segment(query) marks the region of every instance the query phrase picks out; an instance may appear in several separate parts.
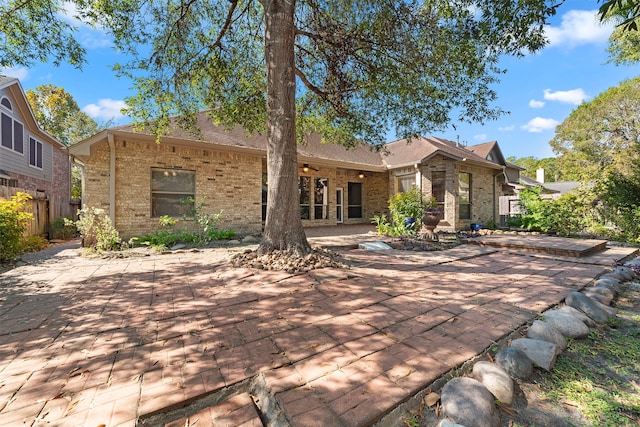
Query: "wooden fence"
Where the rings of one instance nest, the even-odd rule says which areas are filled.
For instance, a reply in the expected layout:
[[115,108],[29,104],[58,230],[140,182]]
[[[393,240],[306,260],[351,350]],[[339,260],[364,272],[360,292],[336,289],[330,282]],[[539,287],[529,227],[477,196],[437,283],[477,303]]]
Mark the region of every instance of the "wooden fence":
[[51,235],[51,227],[56,218],[63,217],[75,218],[78,206],[71,204],[70,199],[58,195],[48,196],[41,192],[35,192],[16,187],[0,186],[0,197],[9,199],[19,192],[30,194],[33,198],[29,203],[29,212],[33,213],[33,218],[25,232],[26,235],[37,235],[47,237]]

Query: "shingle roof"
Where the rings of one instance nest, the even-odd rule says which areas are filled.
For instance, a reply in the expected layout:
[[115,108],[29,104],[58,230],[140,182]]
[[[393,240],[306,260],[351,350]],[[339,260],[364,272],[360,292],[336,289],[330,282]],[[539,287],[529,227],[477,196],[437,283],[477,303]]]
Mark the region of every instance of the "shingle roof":
[[[175,127],[167,137],[187,140],[196,142],[213,143],[232,147],[253,149],[266,151],[267,146],[266,136],[258,133],[248,135],[243,128],[239,126],[228,130],[223,127],[214,125],[204,112],[200,112],[197,118],[197,126],[201,131],[200,137],[180,128]],[[298,156],[333,161],[340,161],[374,167],[384,167],[380,155],[373,147],[363,143],[355,148],[349,149],[337,144],[322,143],[319,135],[313,135],[305,138],[306,144],[298,146]],[[148,133],[134,130],[133,125],[124,125],[111,129],[118,131],[149,135]]]
[[414,138],[409,141],[404,139],[385,144],[389,154],[383,155],[383,160],[389,169],[422,162],[438,154],[461,161],[466,160],[488,167],[495,169],[499,169],[502,167],[496,163],[487,160],[462,145],[452,141],[432,136],[427,138],[421,137]]
[[487,142],[467,147],[468,149],[476,154],[481,157],[486,159],[490,152],[493,150],[497,143],[496,141],[489,141],[491,142]]

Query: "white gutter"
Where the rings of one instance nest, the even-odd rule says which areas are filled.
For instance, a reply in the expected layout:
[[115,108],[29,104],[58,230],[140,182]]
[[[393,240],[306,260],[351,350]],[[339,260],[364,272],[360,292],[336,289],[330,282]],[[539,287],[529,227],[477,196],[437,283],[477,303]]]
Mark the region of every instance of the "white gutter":
[[116,170],[116,154],[114,136],[112,133],[108,133],[107,138],[109,146],[110,153],[109,176],[109,215],[113,225],[115,228],[115,200]]

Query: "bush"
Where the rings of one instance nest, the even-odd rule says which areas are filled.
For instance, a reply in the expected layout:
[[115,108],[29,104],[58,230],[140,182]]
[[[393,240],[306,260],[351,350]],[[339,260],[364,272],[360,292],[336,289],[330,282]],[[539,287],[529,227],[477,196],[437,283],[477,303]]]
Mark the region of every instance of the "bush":
[[221,230],[214,227],[221,215],[222,211],[217,214],[207,214],[202,212],[203,203],[197,207],[191,200],[195,210],[192,213],[201,229],[201,232],[191,232],[184,230],[172,230],[179,220],[165,215],[158,219],[161,228],[152,234],[134,238],[131,240],[131,244],[136,246],[143,245],[149,246],[158,251],[162,251],[172,247],[178,243],[185,243],[204,244],[214,240],[232,239],[236,235],[235,231],[229,229]]
[[57,239],[67,240],[75,236],[77,232],[77,229],[75,223],[71,218],[67,217],[59,217],[54,220],[52,227],[52,238]]
[[40,236],[24,236],[21,242],[21,252],[34,252],[39,251],[45,249],[49,247],[49,242],[44,238]]
[[27,202],[32,198],[28,194],[19,192],[9,200],[4,199],[0,199],[0,261],[11,260],[20,254],[22,250],[22,244],[23,234],[33,217],[31,213],[26,211],[28,208]]
[[75,223],[78,230],[82,235],[84,247],[93,248],[99,252],[114,250],[119,249],[121,245],[121,240],[118,232],[113,226],[110,218],[103,209],[90,207],[86,207],[79,211],[79,219]]
[[[422,218],[425,207],[431,203],[429,199],[424,197],[421,190],[417,187],[414,187],[407,191],[398,193],[389,199],[389,208],[392,221],[395,227],[404,227],[406,218],[414,218],[415,222],[413,226],[413,230],[420,230]],[[406,232],[410,232],[410,230],[405,230]]]
[[551,229],[553,224],[552,217],[551,200],[546,200],[541,197],[542,187],[536,187],[523,189],[519,194],[520,199],[519,203],[523,212],[520,217],[521,226],[531,231],[536,231],[546,233]]

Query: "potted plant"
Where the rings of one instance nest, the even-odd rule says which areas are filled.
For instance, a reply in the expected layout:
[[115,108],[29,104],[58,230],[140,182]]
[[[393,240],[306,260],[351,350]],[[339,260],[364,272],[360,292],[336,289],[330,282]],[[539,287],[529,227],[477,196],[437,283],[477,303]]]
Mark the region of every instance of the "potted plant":
[[426,229],[428,234],[433,235],[433,232],[440,220],[442,212],[435,197],[431,196],[425,200],[422,218],[422,224]]

